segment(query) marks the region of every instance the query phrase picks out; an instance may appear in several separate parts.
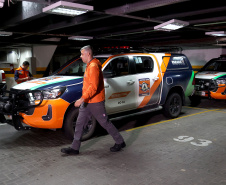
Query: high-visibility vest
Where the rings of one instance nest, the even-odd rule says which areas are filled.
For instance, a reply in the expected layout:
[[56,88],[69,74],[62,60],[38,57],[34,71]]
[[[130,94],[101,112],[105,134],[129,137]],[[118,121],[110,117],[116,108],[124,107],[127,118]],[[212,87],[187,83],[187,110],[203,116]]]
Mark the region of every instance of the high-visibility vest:
[[[20,78],[25,78],[29,76],[29,70],[26,70],[21,67],[20,67],[16,69],[18,71],[19,77]],[[17,84],[24,82],[28,80],[24,80],[16,83],[19,83]]]

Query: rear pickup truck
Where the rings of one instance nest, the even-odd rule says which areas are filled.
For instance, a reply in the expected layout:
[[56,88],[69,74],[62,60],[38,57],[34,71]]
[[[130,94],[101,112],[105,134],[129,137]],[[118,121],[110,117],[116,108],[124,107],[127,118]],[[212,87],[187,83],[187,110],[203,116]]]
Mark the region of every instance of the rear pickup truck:
[[195,76],[195,92],[190,98],[191,101],[194,106],[198,105],[201,101],[201,99],[205,98],[212,99],[225,100],[226,98],[226,56],[224,55],[219,56],[221,57],[211,59],[211,60],[204,65],[198,72]]

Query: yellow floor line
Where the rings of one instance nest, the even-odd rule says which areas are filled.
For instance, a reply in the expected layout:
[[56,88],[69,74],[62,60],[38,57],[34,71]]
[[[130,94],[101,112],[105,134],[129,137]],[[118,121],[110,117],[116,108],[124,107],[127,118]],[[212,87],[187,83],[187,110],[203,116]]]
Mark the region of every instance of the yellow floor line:
[[188,106],[184,106],[184,107],[193,109],[197,109],[206,110],[210,110],[205,108],[192,107]]
[[169,122],[184,118],[193,116],[208,112],[220,110],[218,109],[212,109],[214,110],[209,110],[197,113],[192,114],[185,116],[180,117],[178,118],[167,120],[162,121],[155,123],[153,123],[146,125],[134,128],[126,130],[127,132],[135,130],[142,128],[143,128],[156,125],[167,122]]
[[226,111],[216,111],[214,112],[226,113]]

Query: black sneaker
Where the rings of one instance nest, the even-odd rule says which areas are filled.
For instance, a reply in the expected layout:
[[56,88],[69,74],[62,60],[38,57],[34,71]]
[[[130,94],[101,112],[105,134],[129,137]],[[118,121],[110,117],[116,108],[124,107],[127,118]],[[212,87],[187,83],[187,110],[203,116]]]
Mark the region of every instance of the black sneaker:
[[75,149],[68,147],[70,148],[63,148],[62,147],[61,152],[69,155],[78,155],[79,153],[79,151],[77,150],[73,150]]
[[126,146],[125,142],[124,142],[120,144],[116,144],[112,147],[110,149],[111,152],[117,152],[121,150],[122,148],[126,147]]

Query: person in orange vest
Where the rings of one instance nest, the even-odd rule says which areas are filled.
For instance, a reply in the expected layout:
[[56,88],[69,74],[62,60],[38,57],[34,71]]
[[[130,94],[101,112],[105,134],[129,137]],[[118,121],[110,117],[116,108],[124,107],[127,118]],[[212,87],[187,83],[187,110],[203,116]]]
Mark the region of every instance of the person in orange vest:
[[31,80],[33,77],[31,73],[30,73],[28,69],[29,65],[29,62],[28,61],[24,61],[22,65],[21,67],[20,65],[20,67],[16,69],[14,76],[15,81],[19,84],[26,81]]

